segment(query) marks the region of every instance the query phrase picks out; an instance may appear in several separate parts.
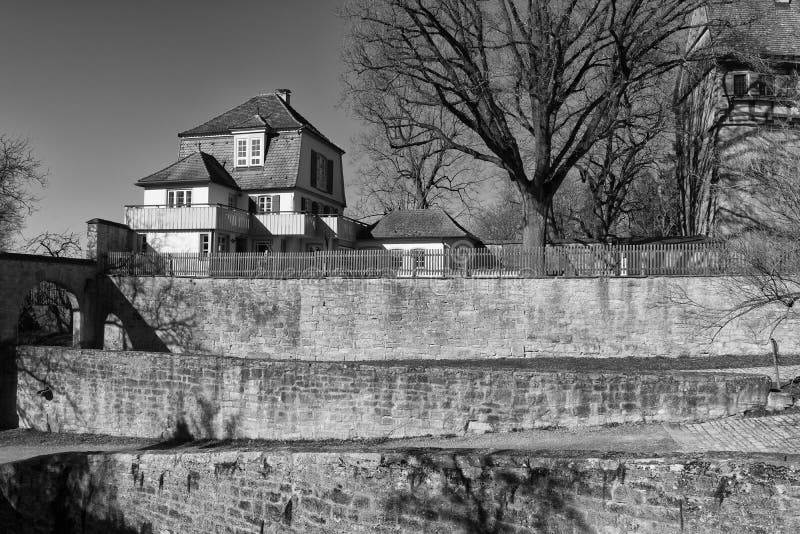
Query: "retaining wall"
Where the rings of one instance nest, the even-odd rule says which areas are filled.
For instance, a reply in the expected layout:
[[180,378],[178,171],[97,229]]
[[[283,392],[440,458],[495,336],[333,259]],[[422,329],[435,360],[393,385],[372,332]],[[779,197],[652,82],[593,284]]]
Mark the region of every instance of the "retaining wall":
[[800,528],[800,474],[796,463],[711,457],[700,462],[686,457],[646,459],[630,458],[556,457],[508,452],[489,455],[417,451],[374,454],[359,452],[166,452],[161,453],[71,454],[37,458],[0,467],[0,512],[9,531],[21,533],[76,533],[175,534],[296,532],[300,533],[365,532],[375,533],[460,532],[532,533],[537,532],[670,533],[685,532],[737,534],[756,532],[797,532]]
[[[299,280],[148,278],[119,278],[112,280],[162,342],[165,350],[273,359],[344,360],[532,358],[539,356],[690,356],[738,354],[769,354],[768,323],[786,311],[776,307],[753,311],[718,333],[713,326],[738,295],[736,281],[723,278],[685,278],[488,280],[484,279],[420,280],[353,280],[345,279]],[[773,334],[790,353],[800,346],[800,331],[789,321]],[[137,343],[132,335],[136,350],[153,350],[156,345]],[[131,327],[139,329],[139,317]]]
[[[441,362],[306,362],[251,360],[206,356],[68,349],[56,347],[19,347],[17,405],[21,426],[45,430],[150,437],[190,434],[194,437],[286,439],[357,438],[460,434],[466,431],[507,431],[556,426],[593,425],[639,421],[687,421],[736,414],[754,406],[765,405],[771,382],[765,377],[704,373],[538,372],[533,367],[497,367]],[[52,401],[39,393],[47,387],[52,391]]]

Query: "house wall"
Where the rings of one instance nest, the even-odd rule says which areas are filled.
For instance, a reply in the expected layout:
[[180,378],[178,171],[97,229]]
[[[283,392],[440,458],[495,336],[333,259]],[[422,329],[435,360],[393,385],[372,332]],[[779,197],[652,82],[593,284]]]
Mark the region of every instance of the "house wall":
[[[113,279],[120,292],[134,302],[144,321],[153,326],[170,351],[221,354],[244,357],[315,360],[354,360],[572,357],[626,357],[730,355],[769,355],[769,322],[787,310],[778,306],[756,310],[718,332],[711,326],[720,319],[719,312],[735,304],[740,293],[738,281],[719,277],[555,279],[287,279],[206,279],[145,277]],[[800,344],[800,331],[790,319],[773,333],[785,352],[796,353]]]
[[[170,190],[192,190],[192,204],[209,204],[209,186],[195,186],[185,187],[175,186],[167,188],[148,188],[144,190],[144,196],[143,205],[156,205],[165,206],[167,203],[167,192]],[[226,199],[224,203],[227,204],[227,194]]]
[[255,204],[257,201],[257,197],[263,195],[276,196],[280,196],[280,212],[287,212],[300,211],[299,198],[293,191],[282,191],[280,192],[247,193],[247,198],[252,200]]
[[200,240],[200,232],[193,232],[189,231],[183,232],[175,231],[173,232],[137,232],[146,235],[147,243],[149,248],[161,253],[195,253],[199,252]]
[[[341,155],[335,150],[328,145],[318,140],[307,133],[303,133],[301,147],[301,159],[297,185],[311,193],[308,197],[315,196],[324,202],[337,204],[341,212],[341,206],[345,205],[345,198]],[[333,190],[331,194],[325,192],[312,187],[310,179],[311,175],[311,152],[312,150],[321,154],[333,161],[333,171],[334,175]]]

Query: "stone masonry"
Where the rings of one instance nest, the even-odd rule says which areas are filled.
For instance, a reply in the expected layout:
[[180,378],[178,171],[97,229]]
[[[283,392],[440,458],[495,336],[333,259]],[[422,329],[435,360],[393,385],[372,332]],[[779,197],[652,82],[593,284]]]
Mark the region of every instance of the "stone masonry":
[[[473,366],[443,362],[306,362],[250,360],[222,357],[67,349],[53,347],[20,347],[17,403],[21,426],[43,430],[149,437],[242,438],[280,439],[371,438],[459,434],[471,431],[507,432],[534,428],[636,422],[705,420],[741,413],[750,408],[765,405],[771,382],[768,377],[706,373],[538,372],[528,368]],[[52,392],[52,401],[38,393],[47,388]]]
[[[124,295],[169,351],[215,354],[254,358],[348,361],[353,360],[533,358],[538,356],[645,357],[653,356],[752,355],[769,354],[768,323],[784,310],[767,308],[750,313],[719,332],[712,326],[734,299],[736,280],[720,277],[631,278],[494,280],[484,279],[417,280],[409,279],[342,279],[302,280],[159,278],[116,278],[111,288]],[[786,347],[800,347],[800,331],[788,320],[773,334]],[[133,349],[153,350],[153,345],[137,346]]]
[[800,477],[797,466],[774,458],[753,459],[708,455],[702,460],[682,456],[659,458],[571,456],[505,452],[488,454],[419,451],[388,451],[382,454],[282,450],[205,452],[196,450],[130,453],[46,456],[0,467],[0,505],[16,509],[6,527],[21,534],[98,532],[194,534],[224,532],[233,534],[362,532],[379,533],[513,533],[556,532],[621,534],[625,532],[731,534],[799,531]]

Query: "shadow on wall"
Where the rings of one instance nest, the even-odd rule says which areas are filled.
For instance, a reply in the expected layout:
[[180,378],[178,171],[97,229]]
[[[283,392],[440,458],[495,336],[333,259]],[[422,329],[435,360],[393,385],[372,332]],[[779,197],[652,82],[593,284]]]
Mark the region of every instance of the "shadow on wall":
[[189,350],[196,348],[191,333],[197,325],[196,314],[188,297],[183,291],[176,287],[173,278],[164,278],[156,298],[147,297],[149,293],[143,290],[140,279],[133,277],[122,277],[115,280],[104,278],[99,281],[98,296],[101,308],[100,318],[103,322],[98,327],[98,331],[103,332],[103,341],[109,343],[108,348],[114,350],[132,350],[162,352],[170,352],[176,349]]
[[79,453],[69,453],[61,455],[39,457],[21,462],[0,466],[0,524],[9,532],[20,534],[43,534],[47,533],[70,534],[155,534],[152,525],[148,523],[135,527],[129,526],[119,504],[114,484],[109,484],[112,478],[107,471],[107,464],[90,465],[88,455]]
[[[426,527],[435,525],[439,530],[475,534],[491,534],[516,531],[516,527],[524,526],[536,532],[559,532],[588,533],[596,531],[585,520],[574,497],[588,475],[573,468],[556,473],[545,467],[527,465],[523,468],[504,469],[495,465],[491,456],[451,456],[448,463],[444,463],[442,456],[434,457],[424,453],[410,453],[408,460],[408,486],[391,494],[384,502],[386,516],[401,524],[427,531]],[[624,464],[621,470],[611,471],[605,478],[610,484],[621,476],[624,483]]]

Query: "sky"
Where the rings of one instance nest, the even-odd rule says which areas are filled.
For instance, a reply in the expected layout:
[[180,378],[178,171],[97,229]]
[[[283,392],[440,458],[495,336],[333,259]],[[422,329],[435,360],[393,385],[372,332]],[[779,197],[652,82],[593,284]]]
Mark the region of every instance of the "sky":
[[[39,192],[38,210],[30,216],[23,234],[29,238],[46,230],[54,232],[72,231],[85,236],[87,220],[97,217],[122,222],[124,204],[142,204],[142,192],[133,182],[178,160],[177,133],[200,124],[258,94],[280,88],[292,89],[292,106],[352,155],[351,139],[360,127],[340,106],[341,51],[347,24],[335,14],[343,0],[237,0],[233,1],[179,0],[80,0],[66,1],[6,0],[0,19],[0,134],[28,138],[36,156],[49,171],[49,186]],[[355,164],[345,155],[345,181],[355,170]]]

